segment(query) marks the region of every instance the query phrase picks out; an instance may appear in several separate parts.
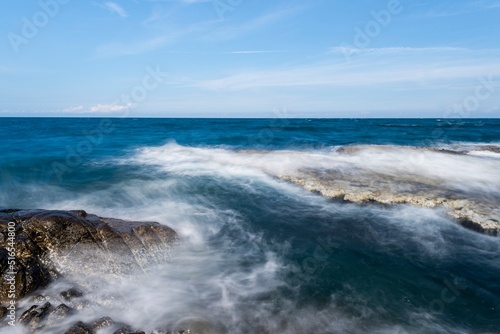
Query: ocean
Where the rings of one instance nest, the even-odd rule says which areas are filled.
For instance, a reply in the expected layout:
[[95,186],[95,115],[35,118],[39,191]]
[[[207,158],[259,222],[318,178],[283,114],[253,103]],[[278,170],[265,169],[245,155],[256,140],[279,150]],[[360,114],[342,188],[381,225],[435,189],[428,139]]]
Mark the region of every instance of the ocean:
[[[93,301],[92,314],[105,315],[150,331],[158,326],[189,323],[199,327],[201,333],[500,333],[500,237],[468,229],[442,205],[425,204],[444,197],[446,202],[472,200],[489,222],[496,222],[500,201],[500,119],[250,119],[0,118],[0,208],[82,209],[103,217],[155,221],[168,225],[180,234],[181,243],[172,249],[169,263],[127,279],[110,278],[85,286],[98,272],[75,278]],[[418,190],[417,205],[406,199],[391,204],[384,198],[390,192],[409,196]],[[369,191],[368,200],[358,200],[364,190]],[[327,195],[333,186],[342,195]],[[115,294],[123,298],[113,303]],[[429,200],[427,193],[437,194]]]

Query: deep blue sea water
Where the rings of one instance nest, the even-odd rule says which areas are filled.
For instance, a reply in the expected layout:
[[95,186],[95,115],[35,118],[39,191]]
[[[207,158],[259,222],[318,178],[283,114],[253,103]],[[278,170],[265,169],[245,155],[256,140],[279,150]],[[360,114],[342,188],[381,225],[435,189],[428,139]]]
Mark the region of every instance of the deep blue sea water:
[[[492,149],[457,166],[444,161],[425,161],[421,169],[439,171],[441,179],[458,183],[470,177],[476,188],[492,198],[498,198],[500,179],[500,119],[108,119],[86,118],[0,118],[0,208],[81,209],[103,216],[143,220],[155,220],[173,227],[181,236],[184,244],[172,255],[172,262],[135,286],[104,285],[91,293],[96,295],[122,288],[121,293],[138,302],[125,309],[102,305],[98,312],[145,327],[197,318],[225,327],[228,333],[500,333],[500,238],[483,235],[463,228],[440,210],[409,206],[360,205],[329,200],[269,175],[269,171],[285,172],[299,161],[311,168],[323,168],[337,148],[356,145],[413,146],[471,150],[478,145],[489,145]],[[366,164],[384,163],[389,158],[375,151]],[[390,159],[399,159],[395,152]]]

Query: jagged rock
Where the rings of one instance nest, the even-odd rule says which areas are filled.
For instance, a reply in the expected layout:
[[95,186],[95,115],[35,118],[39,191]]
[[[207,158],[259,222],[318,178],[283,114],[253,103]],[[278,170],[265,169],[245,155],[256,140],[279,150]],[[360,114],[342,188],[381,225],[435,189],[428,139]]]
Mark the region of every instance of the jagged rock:
[[120,329],[112,333],[115,334],[145,334],[145,332],[143,331],[136,331],[124,329]]
[[76,310],[80,311],[90,307],[94,305],[96,305],[95,304],[88,300],[79,300],[76,302],[72,304],[74,305],[72,305]]
[[31,302],[38,304],[40,304],[48,301],[51,299],[47,296],[41,295],[36,295],[31,297]]
[[[168,260],[168,250],[177,239],[177,234],[169,227],[153,222],[128,221],[109,218],[103,218],[87,213],[82,210],[68,211],[28,210],[0,209],[0,268],[2,276],[9,273],[9,230],[15,234],[15,263],[12,268],[15,273],[15,290],[18,300],[38,288],[45,286],[54,279],[66,275],[85,275],[89,273],[95,273],[99,275],[125,275],[144,270],[149,266]],[[0,302],[7,302],[9,284],[1,284],[0,289]],[[79,297],[77,291],[69,291],[62,297],[66,300]]]
[[124,324],[114,324],[119,328],[112,333],[115,334],[144,334],[146,333],[142,331],[138,331],[132,327],[128,325]]
[[103,317],[93,322],[92,327],[95,331],[105,328],[113,326],[117,323],[109,317]]
[[61,320],[66,318],[71,315],[75,313],[75,310],[71,308],[64,304],[60,304],[48,314],[46,325],[49,326],[56,323]]
[[71,289],[61,292],[60,295],[64,300],[69,301],[70,301],[76,298],[81,297],[83,296],[83,292],[80,291],[74,288],[71,288]]
[[497,203],[489,201],[462,197],[458,194],[451,196],[444,190],[431,185],[414,182],[377,179],[376,175],[364,176],[359,174],[347,175],[338,173],[332,170],[319,173],[315,171],[301,171],[293,175],[280,175],[280,179],[297,184],[309,191],[317,193],[327,198],[338,199],[355,203],[377,203],[390,205],[397,204],[409,204],[424,207],[443,207],[448,214],[454,218],[463,226],[482,233],[495,236],[500,234],[500,211]]
[[35,305],[22,314],[18,321],[20,323],[29,328],[34,329],[39,328],[43,326],[47,316],[53,306],[48,302],[40,306]]
[[[421,171],[422,166],[430,167],[425,164],[420,165],[420,160],[429,159],[435,163],[441,158],[450,159],[450,155],[458,158],[470,152],[464,148],[460,151],[432,148],[377,146],[365,146],[361,145],[338,148],[333,155],[324,155],[332,162],[319,168],[298,167],[294,170],[275,172],[268,169],[268,173],[283,180],[294,183],[312,192],[318,193],[325,197],[356,203],[405,204],[426,207],[441,207],[459,223],[468,228],[490,235],[500,235],[500,199],[497,191],[484,192],[482,186],[470,186],[466,180],[449,180],[427,170]],[[371,164],[362,160],[373,158],[374,153],[380,153],[387,161]],[[500,179],[494,177],[487,186],[491,189],[500,184]],[[485,150],[490,151],[499,148],[484,146],[475,146],[470,150]],[[464,160],[449,160],[464,163]]]
[[92,328],[88,325],[82,322],[78,322],[74,325],[69,329],[63,334],[93,334],[95,333]]

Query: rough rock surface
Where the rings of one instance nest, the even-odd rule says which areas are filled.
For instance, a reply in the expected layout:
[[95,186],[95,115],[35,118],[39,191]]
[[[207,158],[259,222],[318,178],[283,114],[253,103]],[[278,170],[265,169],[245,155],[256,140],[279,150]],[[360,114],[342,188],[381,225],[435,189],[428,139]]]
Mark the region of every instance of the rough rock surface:
[[449,215],[457,219],[460,224],[475,231],[496,236],[500,235],[500,207],[498,202],[490,198],[475,198],[445,189],[424,180],[405,179],[363,171],[354,172],[348,174],[334,170],[302,170],[292,175],[277,175],[283,180],[297,184],[309,191],[316,192],[327,198],[338,199],[355,203],[365,203],[374,202],[382,204],[408,204],[425,207],[443,207]]
[[[166,327],[148,331],[141,330],[127,324],[115,321],[108,316],[94,318],[94,320],[89,321],[88,313],[84,322],[81,316],[74,308],[70,307],[63,303],[56,307],[49,302],[43,302],[28,307],[20,316],[17,320],[17,324],[23,325],[26,333],[34,334],[39,333],[44,334],[48,333],[81,334],[114,333],[112,334],[173,334],[206,333],[215,333],[224,334],[228,332],[221,327],[214,331],[215,326],[207,322],[199,321],[190,321],[180,324],[176,324],[174,330],[168,330]],[[39,296],[45,300],[52,299],[48,296]],[[0,322],[0,333],[2,333],[2,325]],[[56,298],[51,300],[57,305]],[[39,297],[38,300],[43,300]]]
[[[18,300],[40,287],[45,286],[57,277],[70,275],[85,275],[93,272],[102,275],[124,275],[146,269],[150,265],[160,263],[168,259],[168,249],[177,239],[177,234],[169,227],[153,222],[140,222],[98,217],[81,210],[72,211],[24,210],[0,209],[0,272],[4,277],[9,275],[9,251],[11,251],[9,243],[9,226],[12,233],[15,229],[15,263],[14,267],[15,277],[15,295]],[[2,284],[0,288],[0,304],[8,302],[9,284]],[[67,300],[79,295],[74,291],[67,291],[61,296]],[[62,306],[56,314],[63,314],[66,312]],[[36,314],[28,323],[36,324]],[[34,309],[33,312],[42,313],[44,309]]]
[[[442,207],[463,226],[482,233],[496,236],[500,234],[500,177],[494,176],[483,185],[489,191],[482,191],[480,187],[469,187],[468,182],[474,178],[473,168],[469,179],[448,181],[445,169],[441,169],[442,176],[437,172],[429,172],[429,168],[441,168],[440,163],[441,159],[447,159],[447,168],[471,167],[472,162],[468,163],[468,159],[477,159],[472,154],[485,153],[499,153],[500,147],[489,145],[475,145],[469,148],[462,146],[458,148],[451,147],[447,149],[435,148],[376,146],[348,146],[337,149],[334,154],[328,156],[332,162],[332,166],[324,165],[319,169],[300,167],[291,172],[269,173],[283,180],[297,184],[312,192],[316,192],[326,197],[355,203],[408,204],[425,207]],[[485,159],[485,163],[496,161]],[[453,162],[457,162],[457,167],[453,166]],[[369,159],[375,160],[372,164]]]

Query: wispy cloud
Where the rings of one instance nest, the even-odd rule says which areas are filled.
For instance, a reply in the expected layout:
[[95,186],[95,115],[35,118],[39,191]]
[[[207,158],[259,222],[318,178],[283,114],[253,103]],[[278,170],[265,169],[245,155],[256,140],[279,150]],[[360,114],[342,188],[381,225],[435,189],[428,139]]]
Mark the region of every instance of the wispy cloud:
[[[390,57],[385,54],[380,57],[376,55],[347,64],[343,59],[339,59],[320,64],[312,64],[307,66],[283,68],[279,70],[264,70],[242,72],[216,79],[200,81],[194,84],[200,88],[214,90],[225,90],[232,91],[274,87],[336,87],[340,88],[351,87],[377,87],[381,85],[411,84],[416,85],[425,83],[426,87],[431,88],[435,85],[449,85],[465,80],[474,80],[483,75],[500,75],[500,63],[496,60],[499,55],[468,54],[452,61],[430,55],[413,57],[394,54]],[[424,50],[418,48],[419,52]]]
[[237,38],[248,33],[262,29],[270,25],[297,14],[303,7],[295,6],[277,9],[273,11],[262,14],[261,15],[242,23],[235,25],[230,24],[221,26],[220,28],[209,34],[208,34],[206,39],[209,41],[214,41],[229,40]]
[[97,47],[94,53],[93,59],[110,58],[114,57],[138,55],[162,48],[163,47],[174,43],[191,34],[206,30],[213,22],[202,22],[184,26],[180,28],[167,31],[164,29],[155,29],[155,35],[134,41],[129,40],[122,42],[113,42],[101,45]]
[[87,110],[91,113],[101,113],[116,112],[120,112],[131,108],[134,106],[130,103],[124,105],[120,104],[100,104],[91,107]]
[[81,105],[77,106],[75,106],[69,107],[65,109],[62,110],[62,112],[67,113],[78,113],[83,112],[85,111],[85,107]]
[[215,0],[181,0],[182,3],[189,4],[196,4],[201,3],[212,2]]
[[495,9],[500,8],[500,1],[496,0],[476,0],[474,1],[466,2],[466,3],[454,1],[447,3],[437,3],[435,8],[425,13],[423,17],[429,18],[433,18],[457,16],[462,15],[469,14],[473,12],[478,12],[486,10]]
[[390,54],[413,53],[443,52],[466,51],[468,50],[466,48],[450,47],[396,47],[374,48],[359,48],[344,46],[337,46],[335,47],[331,47],[329,51],[334,54],[350,54],[348,55],[357,54],[367,53],[382,54]]
[[235,51],[225,52],[228,54],[259,54],[278,53],[283,53],[290,52],[287,50],[244,50],[242,51]]
[[118,4],[114,2],[105,2],[100,6],[108,10],[113,13],[117,14],[122,17],[124,18],[128,17],[128,13]]
[[113,43],[109,43],[104,45],[99,46],[96,50],[94,55],[94,59],[109,58],[123,56],[128,56],[135,55],[154,50],[168,44],[176,37],[172,36],[161,36],[158,37],[140,41],[124,43],[117,42]]
[[63,113],[67,113],[71,114],[78,113],[112,113],[121,112],[133,108],[133,105],[130,103],[126,104],[100,104],[88,107],[84,107],[83,105],[74,106],[66,108],[60,111]]
[[168,21],[172,21],[174,14],[172,10],[170,9],[167,10],[163,8],[154,8],[151,13],[143,22],[144,25],[149,25],[156,22],[160,21],[163,22]]

